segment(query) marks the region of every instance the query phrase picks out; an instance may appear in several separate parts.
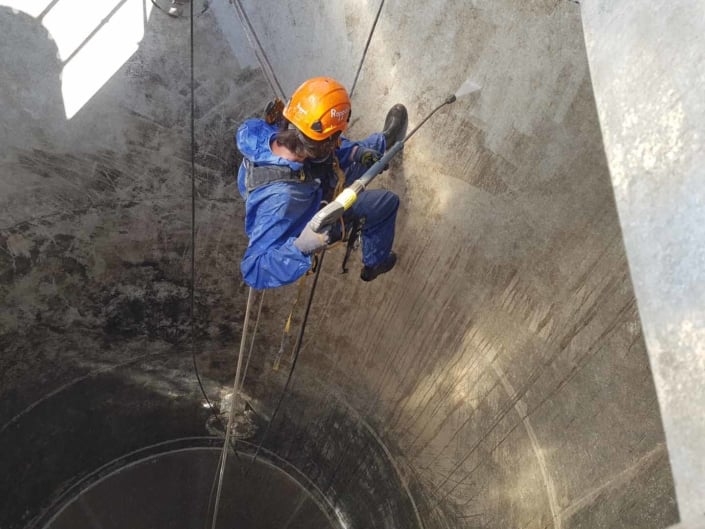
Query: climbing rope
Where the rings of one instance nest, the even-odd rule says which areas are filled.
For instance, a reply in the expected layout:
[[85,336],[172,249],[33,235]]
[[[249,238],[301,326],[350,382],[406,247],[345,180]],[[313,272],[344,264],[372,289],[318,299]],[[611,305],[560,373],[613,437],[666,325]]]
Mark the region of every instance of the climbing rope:
[[253,331],[253,336],[251,341],[247,359],[243,371],[242,377],[243,383],[246,378],[249,365],[252,354],[254,347],[255,339],[254,339],[257,333],[259,323],[261,316],[265,295],[265,291],[262,291],[260,298],[259,306]]
[[303,318],[294,348],[294,352],[291,366],[284,387],[281,392],[276,406],[270,420],[258,445],[252,460],[253,465],[256,461],[257,457],[265,441],[278,412],[280,408],[293,376],[294,371],[300,352],[307,321],[323,262],[325,254],[325,249],[320,254],[316,269],[312,286],[309,295]]
[[[230,441],[235,413],[238,407],[240,393],[254,345],[254,340],[259,322],[264,298],[264,291],[262,294],[246,364],[241,376],[243,354],[246,345],[250,315],[255,290],[250,286],[248,293],[248,298],[241,338],[228,422],[224,427],[225,437],[218,465],[217,482],[212,518],[212,529],[216,527],[228,453],[228,447],[232,449],[238,459],[238,452]],[[190,42],[191,100],[192,200],[192,278],[191,305],[192,337],[195,336],[195,330],[193,314],[195,275],[195,130],[194,117],[195,113],[194,50],[194,29],[193,0],[190,4]],[[257,57],[273,92],[284,98],[283,90],[240,2],[236,0],[234,4],[243,26],[248,39],[255,50]],[[194,366],[201,389],[211,410],[219,423],[223,426],[204,390],[198,374],[195,358],[195,338],[192,338]]]
[[302,296],[305,287],[307,274],[299,279],[298,284],[297,293],[284,326],[280,343],[280,347],[273,363],[273,370],[278,371],[280,366],[281,358],[283,357],[284,351],[288,341],[291,330],[291,326],[295,310]]
[[[241,338],[228,422],[225,428],[225,438],[219,462],[218,482],[212,519],[212,529],[216,527],[225,469],[233,422],[238,403],[239,396],[249,364],[254,345],[254,339],[261,315],[264,293],[261,298],[252,339],[244,370],[242,370],[242,361],[247,340],[247,333],[254,296],[254,289],[250,287]],[[191,117],[192,224],[191,309],[192,356],[198,381],[210,409],[214,412],[214,408],[204,390],[199,376],[195,359],[195,332],[194,309],[195,273],[195,134],[194,61],[194,11],[193,0],[190,4]],[[252,459],[252,466],[255,463],[280,409],[292,379],[300,352],[311,306],[322,267],[325,254],[324,249],[318,257],[313,280],[303,317],[292,355],[292,361],[287,378],[277,403]],[[233,3],[244,30],[270,86],[275,95],[284,98],[285,94],[246,13],[239,0],[234,0]],[[351,98],[360,73],[378,20],[384,3],[382,0],[366,43],[363,53],[350,93]],[[341,190],[344,182],[344,175],[336,162],[334,166]],[[287,334],[290,327],[293,312],[301,293],[302,285],[284,329]],[[279,356],[275,365],[277,369],[283,346],[283,338]],[[341,230],[344,238],[346,229],[343,223]],[[234,452],[237,458],[237,450],[232,446]],[[222,423],[216,413],[217,420]]]
[[275,95],[285,100],[285,94],[277,78],[265,52],[258,38],[246,13],[241,4],[240,0],[234,0],[233,3],[246,35],[250,44],[254,50],[261,67]]
[[244,323],[237,363],[232,395],[229,417],[225,433],[225,438],[219,466],[219,473],[218,484],[212,521],[212,529],[215,529],[216,525],[223,482],[226,465],[233,420],[238,403],[238,398],[240,391],[240,377],[242,366],[242,360],[244,351],[246,344],[246,330],[249,324],[250,313],[253,302],[254,294],[254,289],[250,288],[249,291]]
[[[292,363],[284,386],[281,392],[277,403],[252,459],[252,465],[256,462],[258,456],[280,409],[293,376],[294,371],[300,352],[311,306],[322,267],[325,249],[320,254],[315,267],[314,277],[299,332],[292,355]],[[234,0],[234,4],[248,39],[253,48],[265,75],[269,82],[270,86],[277,96],[284,99],[285,95],[262,46],[239,0]],[[385,1],[381,0],[373,25],[370,31],[350,93],[351,98],[366,57],[367,52]],[[275,369],[278,369],[285,339],[289,331],[293,311],[297,304],[301,292],[300,289],[286,323],[279,353],[275,362]],[[335,194],[337,195],[344,187],[345,176],[339,165],[336,157],[334,163],[334,170],[338,180]],[[345,224],[341,221],[342,238],[345,238]]]
[[366,42],[356,73],[352,86],[350,90],[350,97],[352,100],[353,93],[355,88],[362,68],[376,27],[378,21],[384,4],[384,0],[381,0],[377,13]]
[[[190,4],[189,29],[190,65],[190,127],[191,169],[191,242],[190,285],[189,297],[190,317],[191,354],[194,372],[201,392],[212,415],[226,433],[220,463],[220,474],[213,515],[213,527],[215,527],[222,484],[222,478],[229,445],[239,460],[239,455],[231,443],[230,436],[239,387],[241,362],[249,317],[250,301],[248,304],[236,374],[232,399],[230,417],[226,427],[222,421],[206,392],[200,376],[196,359],[195,289],[196,273],[195,257],[196,253],[196,182],[195,159],[196,146],[195,129],[195,108],[194,23],[194,3],[193,0]],[[212,489],[208,505],[210,506],[213,493]],[[250,298],[254,290],[250,289]]]

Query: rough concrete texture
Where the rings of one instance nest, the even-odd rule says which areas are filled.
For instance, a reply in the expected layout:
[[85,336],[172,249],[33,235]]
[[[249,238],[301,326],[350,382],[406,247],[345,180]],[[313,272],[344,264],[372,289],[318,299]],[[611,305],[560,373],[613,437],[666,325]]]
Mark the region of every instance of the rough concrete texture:
[[586,41],[607,155],[618,207],[624,228],[624,236],[662,413],[682,521],[705,521],[705,459],[703,452],[705,433],[705,248],[705,103],[702,96],[705,76],[705,8],[686,1],[647,4],[597,1],[585,7]]
[[[667,449],[602,143],[577,3],[566,1],[385,2],[353,98],[352,139],[379,129],[389,105],[405,102],[412,126],[470,77],[483,89],[436,114],[374,184],[397,191],[402,200],[395,247],[401,258],[395,270],[369,285],[358,280],[359,263],[340,275],[341,250],[328,252],[292,385],[264,443],[272,458],[297,469],[331,501],[346,527],[500,528],[664,528],[678,519]],[[190,120],[188,18],[171,19],[143,0],[126,0],[144,11],[144,35],[137,50],[73,116],[66,119],[60,76],[66,67],[42,21],[61,1],[17,12],[0,6],[4,80],[0,103],[3,112],[0,227],[0,290],[4,304],[0,322],[0,443],[14,450],[12,459],[3,458],[1,528],[24,527],[81,477],[128,451],[179,437],[205,435],[207,418],[190,365],[189,291],[191,243]],[[258,114],[274,93],[245,42],[233,5],[216,0],[195,18],[196,233],[195,350],[206,388],[217,403],[231,387],[247,292],[241,282],[237,264],[246,244],[233,174],[238,161],[231,138],[241,119]],[[241,2],[285,92],[312,75],[329,74],[350,86],[379,4],[349,0],[325,3],[257,1]],[[283,324],[297,291],[295,285],[266,293],[244,390],[259,419],[251,442],[260,442],[292,362],[288,346],[276,371]]]

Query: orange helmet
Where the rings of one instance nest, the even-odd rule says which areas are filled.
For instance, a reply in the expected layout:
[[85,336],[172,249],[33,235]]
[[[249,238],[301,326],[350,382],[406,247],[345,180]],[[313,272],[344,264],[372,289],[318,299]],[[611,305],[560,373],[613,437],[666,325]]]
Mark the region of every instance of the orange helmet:
[[343,85],[334,79],[326,77],[317,77],[305,81],[292,95],[283,111],[283,115],[288,120],[307,137],[316,141],[325,140],[335,133],[345,131],[350,118],[351,106],[349,95]]

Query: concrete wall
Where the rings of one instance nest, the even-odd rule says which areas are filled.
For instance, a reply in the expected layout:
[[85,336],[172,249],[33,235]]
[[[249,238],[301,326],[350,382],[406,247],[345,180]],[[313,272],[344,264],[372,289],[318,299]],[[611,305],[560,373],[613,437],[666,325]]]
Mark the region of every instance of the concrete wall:
[[602,130],[630,264],[665,426],[681,516],[684,521],[703,523],[705,516],[705,459],[703,451],[705,432],[705,249],[705,124],[705,103],[701,96],[705,82],[705,10],[702,5],[688,1],[650,4],[594,1],[585,4],[586,41]]
[[[402,199],[395,247],[401,258],[394,271],[367,285],[358,280],[359,262],[345,275],[338,274],[342,252],[329,251],[292,387],[265,446],[307,471],[351,520],[365,509],[380,528],[403,520],[429,529],[450,527],[663,528],[677,521],[675,497],[660,414],[624,249],[589,74],[579,7],[574,1],[385,2],[354,96],[350,137],[358,138],[381,127],[387,108],[398,101],[407,104],[412,127],[469,77],[482,86],[481,92],[441,111],[419,132],[376,184],[396,191]],[[146,33],[134,54],[73,117],[66,119],[59,78],[65,67],[41,22],[53,8],[22,14],[1,7],[5,69],[12,84],[1,92],[0,106],[12,126],[3,130],[0,291],[3,298],[1,436],[15,447],[43,402],[60,409],[64,390],[143,356],[172,355],[167,368],[130,371],[146,390],[200,404],[189,366],[190,185],[188,19],[171,19],[140,1]],[[231,4],[217,0],[195,20],[197,176],[196,299],[197,360],[216,402],[231,384],[246,300],[237,265],[246,243],[242,229],[243,206],[234,189],[233,172],[237,162],[231,139],[239,120],[259,113],[273,92],[243,44],[240,22]],[[350,86],[379,4],[370,2],[267,2],[241,2],[285,92],[312,75],[331,74]],[[265,422],[274,409],[290,363],[288,348],[279,370],[274,370],[283,323],[297,289],[288,287],[266,294],[257,340],[245,383],[246,397]],[[3,508],[3,527],[19,527],[46,504],[45,498],[101,461],[101,454],[45,480],[34,496],[8,479],[3,489],[32,503]],[[185,435],[207,416],[194,413],[182,426],[170,421],[161,436]],[[384,496],[372,509],[362,498],[376,497],[365,484],[382,475]],[[148,442],[123,426],[113,434],[129,445]],[[86,394],[86,403],[101,398],[109,415],[111,392]],[[129,406],[136,426],[144,419],[146,403]],[[361,444],[351,443],[350,431],[363,432]],[[180,409],[160,400],[170,416]]]

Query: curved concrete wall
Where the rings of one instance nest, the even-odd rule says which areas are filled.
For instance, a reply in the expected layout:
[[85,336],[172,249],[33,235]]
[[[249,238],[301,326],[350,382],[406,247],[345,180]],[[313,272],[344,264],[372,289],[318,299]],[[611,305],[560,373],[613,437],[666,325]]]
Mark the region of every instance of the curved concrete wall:
[[[579,8],[573,1],[385,2],[353,99],[352,138],[378,130],[390,105],[405,102],[412,127],[468,77],[482,86],[481,92],[447,107],[426,124],[376,184],[396,191],[402,199],[396,245],[401,260],[395,270],[368,285],[357,280],[357,263],[348,275],[338,274],[342,252],[328,252],[293,384],[265,446],[305,470],[353,520],[377,494],[362,477],[388,479],[369,517],[380,527],[416,524],[430,529],[450,527],[663,528],[678,518],[663,431],[605,159],[584,46]],[[134,54],[68,119],[63,77],[74,58],[46,28],[58,1],[17,13],[0,6],[6,84],[0,104],[7,123],[2,135],[1,288],[5,308],[1,320],[2,442],[20,443],[17,434],[43,402],[53,402],[77,381],[144,356],[171,354],[177,363],[166,371],[145,369],[130,375],[149,392],[201,406],[189,367],[190,180],[188,19],[170,17],[138,0],[144,33]],[[237,161],[231,138],[241,119],[259,113],[273,93],[249,49],[233,6],[223,1],[197,5],[195,58],[197,165],[196,309],[197,359],[207,386],[217,402],[231,385],[247,293],[239,279],[238,260],[246,244],[233,176]],[[349,0],[333,3],[242,2],[244,8],[285,92],[312,75],[331,74],[350,86],[379,4]],[[286,352],[279,371],[271,369],[280,347],[282,325],[297,291],[294,286],[267,293],[245,388],[247,399],[265,420],[273,412],[291,360]],[[125,444],[49,477],[39,464],[23,477],[42,475],[42,487],[19,487],[13,470],[3,484],[3,527],[21,527],[71,481],[136,445],[138,436],[125,425],[111,432]],[[72,410],[112,396],[108,387],[71,401]],[[162,431],[164,440],[207,419],[194,411],[188,422]],[[148,415],[149,398],[130,406],[135,428]],[[364,432],[362,444],[349,442],[349,431]],[[358,455],[339,466],[334,459],[344,453]],[[88,32],[82,50],[99,34]]]
[[705,460],[702,440],[705,435],[705,311],[705,188],[704,167],[705,104],[700,94],[705,84],[705,18],[703,8],[686,1],[644,5],[621,1],[606,5],[602,2],[591,2],[585,9],[586,39],[603,133],[630,262],[662,412],[682,520],[687,524],[705,524]]

